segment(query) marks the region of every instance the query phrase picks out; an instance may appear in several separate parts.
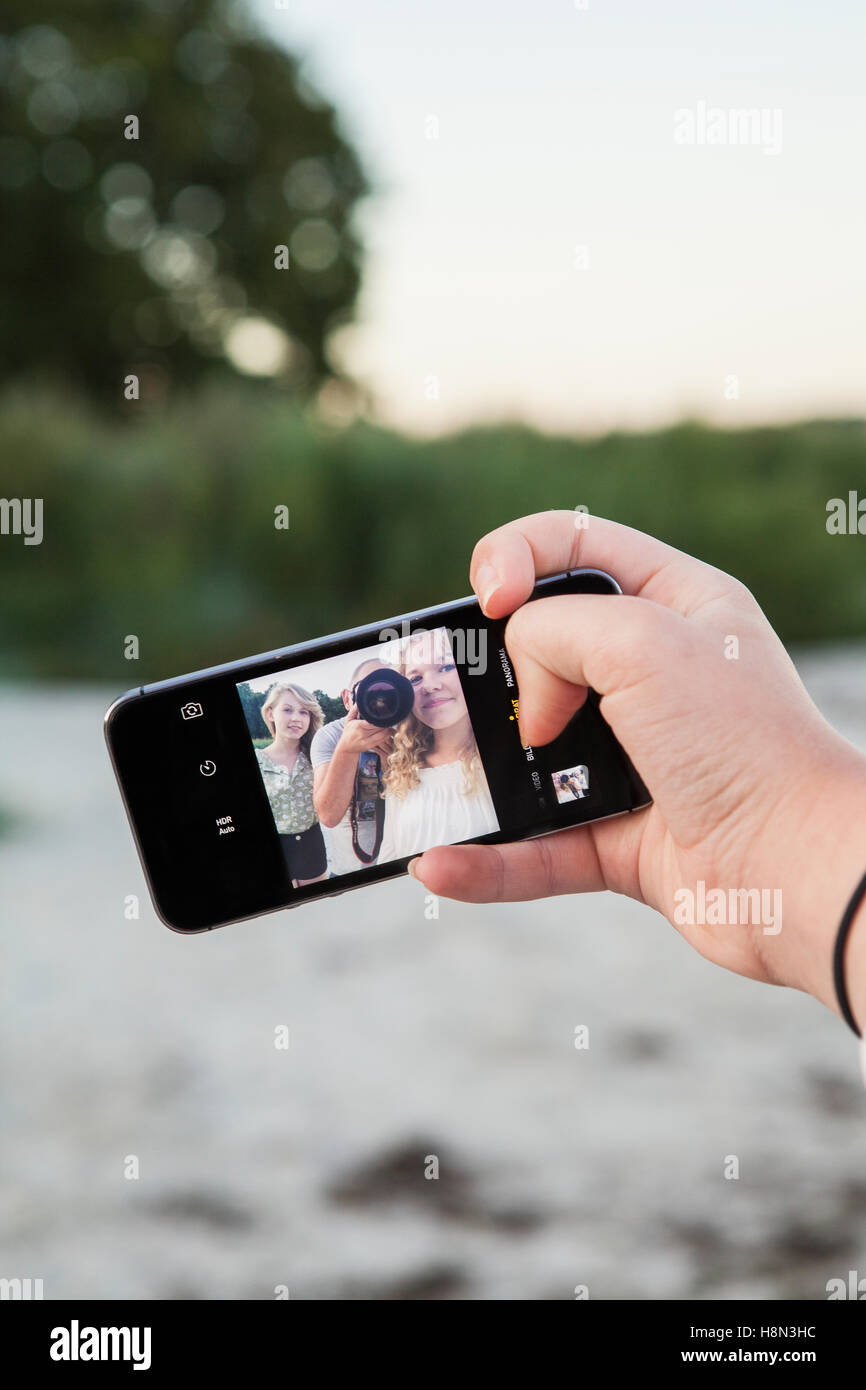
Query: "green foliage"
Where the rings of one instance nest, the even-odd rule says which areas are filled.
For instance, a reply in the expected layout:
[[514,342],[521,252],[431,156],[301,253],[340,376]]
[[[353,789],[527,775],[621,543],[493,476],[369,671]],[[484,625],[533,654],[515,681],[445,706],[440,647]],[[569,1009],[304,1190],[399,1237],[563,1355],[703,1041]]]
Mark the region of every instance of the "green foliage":
[[[334,373],[327,356],[327,334],[349,316],[359,284],[359,250],[350,222],[354,204],[368,189],[357,158],[339,129],[335,113],[301,77],[296,60],[260,35],[225,0],[75,0],[6,0],[0,52],[0,215],[5,243],[0,272],[0,377],[24,375],[68,383],[99,401],[122,405],[125,376],[139,375],[142,400],[157,406],[177,387],[228,371],[225,344],[240,324],[263,318],[288,336],[290,351],[278,375],[290,390],[306,395]],[[275,269],[276,245],[289,247],[290,269]],[[128,139],[130,115],[138,119],[138,139]]]
[[[273,739],[261,715],[261,707],[266,696],[263,692],[254,690],[245,682],[238,686],[244,713],[251,736],[256,747],[263,747],[270,744]],[[318,689],[313,692],[322,709],[327,723],[344,716],[346,711],[341,698],[333,697]]]
[[[547,508],[581,506],[652,533],[743,579],[786,640],[842,639],[866,634],[866,536],[827,534],[827,501],[855,489],[866,498],[864,424],[831,422],[723,433],[691,422],[653,434],[581,439],[548,437],[520,427],[480,429],[423,443],[361,423],[339,433],[274,397],[238,389],[196,395],[130,429],[95,415],[76,401],[9,393],[0,402],[0,447],[4,496],[44,498],[44,541],[28,548],[20,537],[0,535],[0,673],[20,676],[98,678],[123,688],[268,650],[466,595],[470,555],[478,536],[507,520]],[[123,660],[123,638],[132,633],[140,639],[140,661]],[[274,508],[289,507],[289,530],[274,528]]]
[[346,715],[346,710],[341,697],[331,696],[317,688],[313,693],[324,713],[326,724],[342,718]]
[[261,714],[261,707],[265,698],[263,694],[252,690],[247,682],[237,686],[250,733],[256,746],[264,746],[272,741],[273,737],[270,733]]

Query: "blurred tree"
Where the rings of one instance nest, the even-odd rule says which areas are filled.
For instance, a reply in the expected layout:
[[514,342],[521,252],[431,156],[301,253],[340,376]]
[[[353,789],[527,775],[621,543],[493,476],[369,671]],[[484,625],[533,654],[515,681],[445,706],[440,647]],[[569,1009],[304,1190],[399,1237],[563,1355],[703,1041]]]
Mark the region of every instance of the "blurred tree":
[[[125,377],[139,375],[142,400],[159,401],[173,384],[189,384],[219,366],[282,382],[304,396],[337,374],[326,355],[329,331],[350,317],[359,284],[359,247],[350,225],[353,206],[369,189],[355,154],[339,131],[335,111],[309,87],[294,58],[256,32],[237,5],[221,0],[6,0],[0,46],[0,209],[5,247],[0,273],[0,375],[56,377],[100,400],[122,402]],[[275,266],[277,246],[288,247],[288,270]]]
[[246,681],[237,687],[252,739],[273,738],[261,714],[261,707],[265,699],[265,693],[254,691]]
[[332,696],[317,688],[313,693],[318,701],[324,714],[326,724],[344,717],[347,712],[342,700],[342,695]]
[[[261,707],[265,699],[265,692],[252,690],[249,683],[245,682],[238,686],[239,693],[244,712],[251,735],[254,739],[273,738],[261,715]],[[330,696],[319,688],[312,692],[322,708],[327,723],[345,716],[346,710],[340,696]],[[291,669],[290,662],[287,670]]]

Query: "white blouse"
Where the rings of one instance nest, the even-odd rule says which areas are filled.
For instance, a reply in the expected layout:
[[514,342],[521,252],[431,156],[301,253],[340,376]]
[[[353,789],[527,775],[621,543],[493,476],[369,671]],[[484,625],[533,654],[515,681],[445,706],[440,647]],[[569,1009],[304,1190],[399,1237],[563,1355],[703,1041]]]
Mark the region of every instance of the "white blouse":
[[499,830],[499,823],[483,772],[479,776],[479,788],[474,795],[465,795],[462,790],[465,775],[462,761],[419,769],[420,785],[409,790],[403,799],[386,794],[384,832],[377,863],[418,854],[436,845],[455,843]]

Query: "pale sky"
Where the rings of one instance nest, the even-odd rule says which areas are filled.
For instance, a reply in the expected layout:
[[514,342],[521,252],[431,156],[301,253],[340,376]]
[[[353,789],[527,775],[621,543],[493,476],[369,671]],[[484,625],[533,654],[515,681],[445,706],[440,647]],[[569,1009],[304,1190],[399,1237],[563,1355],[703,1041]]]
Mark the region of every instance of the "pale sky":
[[311,692],[315,689],[322,689],[327,694],[337,698],[344,688],[351,688],[351,675],[364,660],[375,659],[391,664],[396,654],[396,643],[377,643],[374,647],[360,648],[355,652],[302,666],[288,668],[282,671],[253,679],[248,682],[252,689],[264,695],[276,682],[287,682],[296,683]]
[[[363,647],[346,654],[301,666],[289,667],[282,671],[251,679],[248,683],[252,690],[265,694],[276,682],[293,682],[310,691],[321,689],[328,695],[338,698],[343,689],[351,689],[351,678],[358,666],[371,659],[396,667],[404,651],[405,635],[395,628],[396,635],[390,640]],[[433,649],[437,660],[447,652],[450,660],[451,647],[447,629],[442,626],[430,630],[430,642],[436,644]]]
[[[250,0],[261,23],[305,60],[305,72],[336,105],[378,191],[358,213],[367,256],[358,320],[338,341],[342,360],[376,394],[376,419],[413,432],[438,434],[469,423],[520,419],[559,433],[654,426],[694,413],[727,424],[864,413],[864,324],[866,320],[864,182],[866,8],[852,0],[727,0],[722,6],[688,0],[555,0],[405,0],[287,0]],[[745,144],[734,111],[756,110],[763,122]]]

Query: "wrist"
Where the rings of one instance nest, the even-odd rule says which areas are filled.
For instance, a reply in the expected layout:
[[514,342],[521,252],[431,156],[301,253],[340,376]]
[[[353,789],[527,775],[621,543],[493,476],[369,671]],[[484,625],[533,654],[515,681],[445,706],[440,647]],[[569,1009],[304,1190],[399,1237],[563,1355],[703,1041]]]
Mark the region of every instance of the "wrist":
[[[836,734],[822,752],[819,767],[801,778],[800,803],[789,827],[784,864],[781,870],[785,929],[765,954],[774,979],[812,994],[842,1019],[833,973],[835,943],[843,916],[866,869],[866,758]],[[844,972],[850,1008],[861,1032],[866,1036],[866,904],[861,902],[848,932],[844,961]],[[776,970],[770,961],[776,955]]]
[[349,764],[357,761],[358,755],[349,745],[345,737],[345,732],[336,744],[332,758],[332,763],[336,763],[339,769]]

